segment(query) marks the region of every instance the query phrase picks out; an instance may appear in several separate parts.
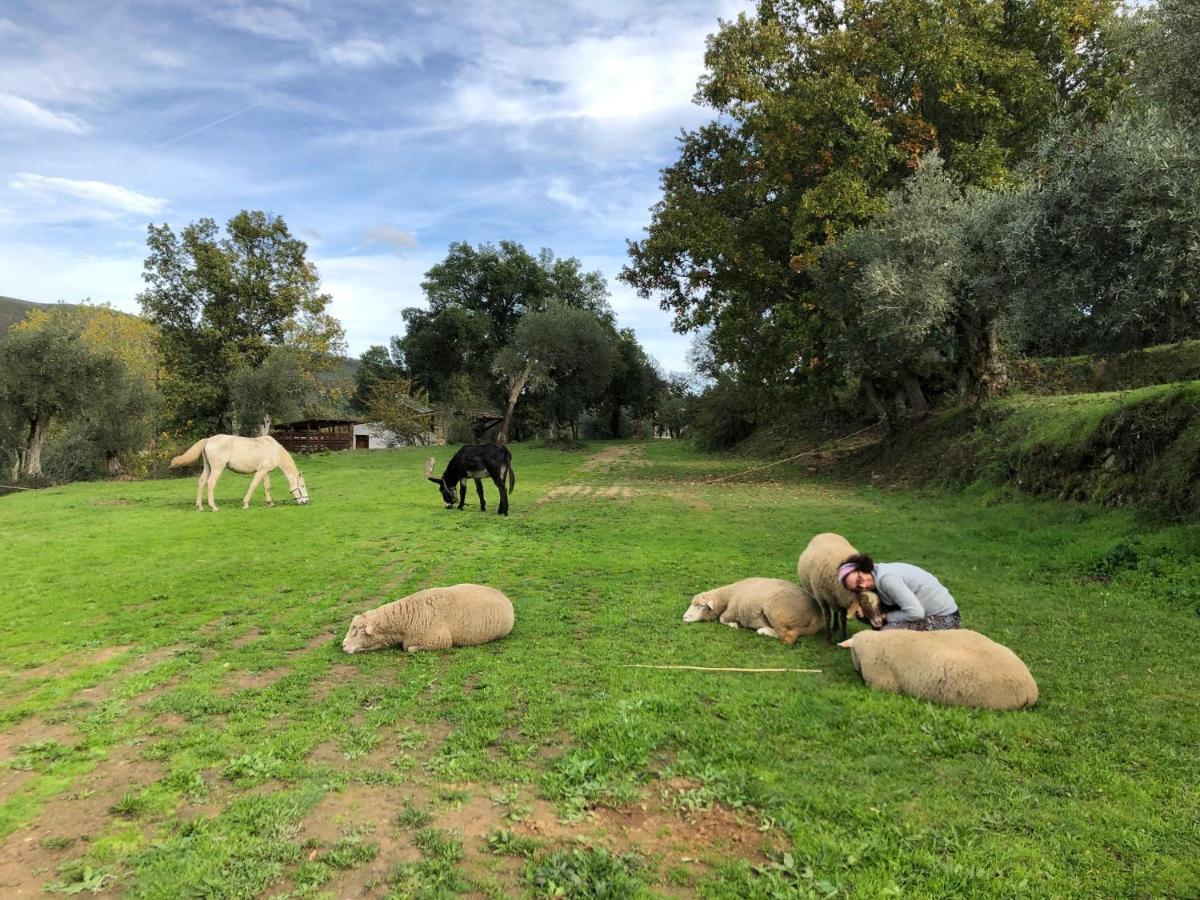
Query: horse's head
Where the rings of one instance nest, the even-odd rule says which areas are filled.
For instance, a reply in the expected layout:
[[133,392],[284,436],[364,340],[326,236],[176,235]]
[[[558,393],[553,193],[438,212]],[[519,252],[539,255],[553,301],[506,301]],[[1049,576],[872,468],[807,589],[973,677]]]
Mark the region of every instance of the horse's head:
[[294,481],[290,486],[290,490],[298,505],[307,505],[309,502],[309,497],[303,475],[299,470],[297,470]]
[[444,478],[438,478],[433,476],[433,472],[435,461],[433,457],[428,457],[426,463],[426,478],[438,486],[447,510],[453,508],[456,499],[453,486],[447,484]]

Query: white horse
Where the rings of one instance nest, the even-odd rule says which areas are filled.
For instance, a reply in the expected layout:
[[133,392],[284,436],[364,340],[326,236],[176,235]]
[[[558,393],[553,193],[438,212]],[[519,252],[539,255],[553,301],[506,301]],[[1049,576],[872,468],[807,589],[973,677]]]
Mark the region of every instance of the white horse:
[[252,438],[223,434],[219,434],[198,441],[184,453],[172,459],[170,463],[171,468],[188,465],[194,462],[202,455],[204,466],[198,481],[196,504],[198,511],[203,509],[202,496],[205,485],[208,489],[208,505],[212,510],[217,511],[213,496],[215,485],[226,467],[240,474],[254,474],[242,505],[245,510],[257,485],[262,481],[267,504],[273,506],[270,493],[269,471],[277,467],[282,469],[287,479],[290,491],[299,505],[307,505],[309,499],[302,473],[298,469],[288,451],[270,436]]

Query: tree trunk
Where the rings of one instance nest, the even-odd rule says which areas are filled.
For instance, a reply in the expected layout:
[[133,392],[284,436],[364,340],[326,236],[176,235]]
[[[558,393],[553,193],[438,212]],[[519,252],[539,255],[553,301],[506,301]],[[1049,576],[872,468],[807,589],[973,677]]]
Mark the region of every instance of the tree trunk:
[[49,415],[42,413],[31,421],[30,433],[26,445],[23,473],[26,477],[37,478],[43,477],[43,472],[41,464],[41,456],[46,437],[46,432],[49,422]]
[[610,415],[610,435],[613,439],[622,437],[621,433],[621,405],[614,401]]
[[526,365],[525,369],[515,378],[510,387],[505,415],[496,442],[504,446],[508,443],[510,429],[517,401],[528,380],[532,373],[532,363]]
[[910,376],[905,379],[904,388],[909,410],[914,417],[922,417],[928,414],[929,406],[918,379],[914,376]]
[[108,474],[113,477],[120,475],[123,471],[118,455],[112,452],[106,452],[106,463]]
[[970,402],[976,403],[990,400],[1003,393],[1008,387],[1008,374],[1006,362],[1000,344],[998,321],[994,317],[983,316],[978,320],[959,321],[959,330],[966,347],[966,378],[960,381]]
[[269,436],[272,420],[270,414],[264,416],[260,428],[259,436]]
[[888,415],[887,408],[880,398],[877,390],[874,384],[868,380],[864,380],[863,383],[865,393],[868,401],[878,419],[887,419]]

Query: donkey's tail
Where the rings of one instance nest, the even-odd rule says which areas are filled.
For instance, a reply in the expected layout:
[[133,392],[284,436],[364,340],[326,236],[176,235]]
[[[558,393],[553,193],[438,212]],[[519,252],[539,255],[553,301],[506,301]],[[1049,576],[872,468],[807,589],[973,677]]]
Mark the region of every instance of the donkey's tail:
[[511,493],[515,486],[515,474],[510,463],[508,467],[508,492]]
[[196,461],[200,456],[203,451],[208,438],[202,438],[190,447],[187,451],[180,455],[175,457],[170,461],[169,468],[179,467],[188,465]]

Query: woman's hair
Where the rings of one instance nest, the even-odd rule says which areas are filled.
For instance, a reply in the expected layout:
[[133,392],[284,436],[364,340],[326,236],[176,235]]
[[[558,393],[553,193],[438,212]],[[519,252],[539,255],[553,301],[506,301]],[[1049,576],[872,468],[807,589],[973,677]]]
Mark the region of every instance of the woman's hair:
[[870,574],[872,574],[875,566],[874,562],[869,555],[861,554],[856,554],[847,558],[841,565],[853,564],[854,570]]

